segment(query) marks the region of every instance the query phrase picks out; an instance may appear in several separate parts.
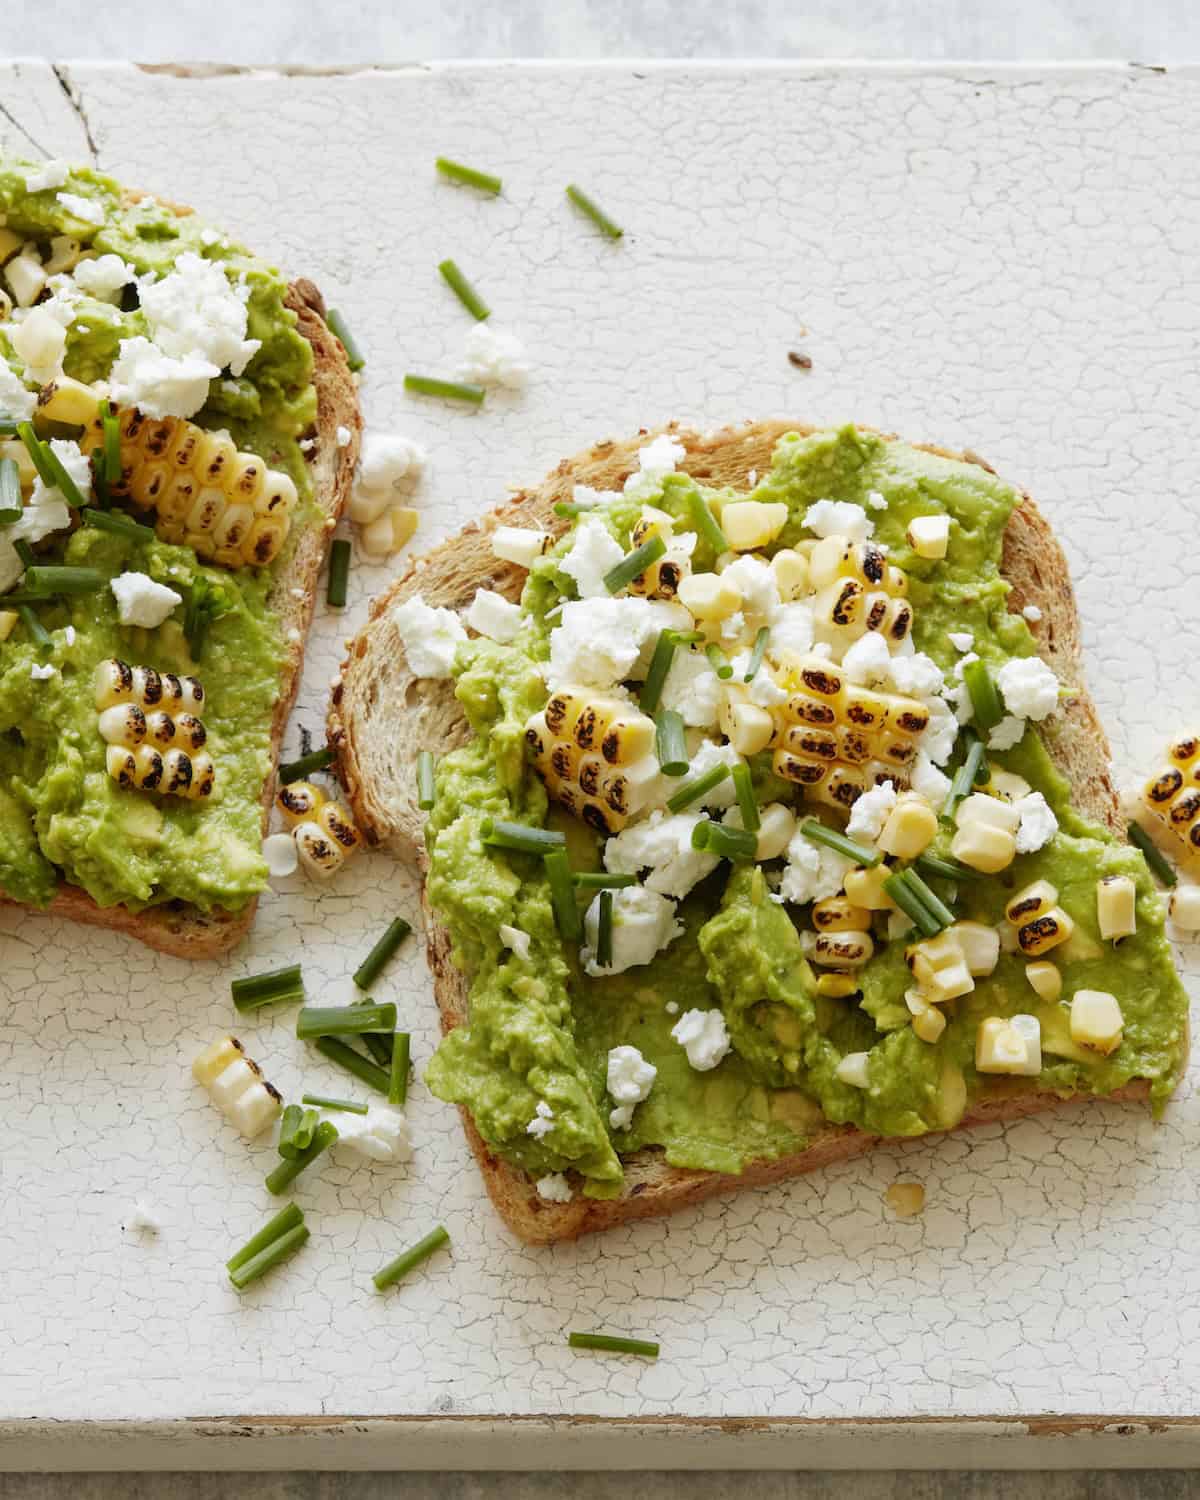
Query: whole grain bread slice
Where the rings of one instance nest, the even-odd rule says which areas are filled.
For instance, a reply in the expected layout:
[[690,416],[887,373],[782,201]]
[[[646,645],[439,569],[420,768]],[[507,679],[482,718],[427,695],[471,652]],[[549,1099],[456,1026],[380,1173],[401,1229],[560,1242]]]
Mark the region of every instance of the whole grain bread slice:
[[[449,682],[416,679],[390,615],[392,605],[420,591],[427,603],[462,609],[482,586],[518,599],[526,571],[493,556],[490,535],[500,524],[535,527],[559,534],[570,524],[555,515],[554,504],[571,499],[574,484],[617,490],[637,465],[637,451],[657,434],[648,430],[625,442],[605,441],[561,463],[547,478],[414,562],[383,596],[373,601],[368,622],[354,639],[333,689],[327,737],[357,819],[369,841],[388,846],[424,871],[423,815],[415,803],[415,760],[422,747],[444,751],[466,741],[470,732]],[[851,1126],[827,1126],[802,1152],[751,1164],[739,1176],[669,1167],[660,1149],[646,1149],[622,1158],[627,1178],[620,1197],[605,1201],[577,1196],[567,1205],[542,1201],[530,1176],[491,1152],[463,1108],[462,1120],[489,1194],[508,1226],[527,1244],[549,1244],[636,1219],[675,1211],[719,1193],[768,1184],[862,1154],[881,1139]],[[1005,533],[1002,562],[1013,613],[1035,603],[1042,616],[1031,624],[1040,653],[1068,689],[1057,712],[1041,726],[1048,752],[1071,786],[1074,803],[1088,817],[1119,833],[1120,826],[1108,741],[1084,684],[1077,610],[1065,556],[1043,514],[1023,492]],[[789,431],[806,435],[817,430],[803,423],[761,422],[702,435],[671,425],[665,428],[687,449],[680,468],[707,484],[747,488],[750,471],[767,472],[776,442]],[[453,964],[449,934],[425,902],[427,950],[444,1032],[468,1022],[468,978]],[[1070,1101],[1011,1080],[969,1111],[956,1129],[1017,1118]],[[993,469],[977,455],[918,443],[923,451]],[[1147,1098],[1149,1084],[1138,1079],[1111,1097]]]
[[[262,791],[263,827],[265,833],[275,790],[275,774],[284,733],[296,695],[321,572],[333,529],[348,499],[360,445],[362,423],[357,390],[343,346],[327,326],[324,300],[313,282],[301,278],[291,282],[284,302],[297,317],[297,329],[312,347],[317,416],[309,465],[320,518],[300,533],[275,578],[267,601],[279,618],[286,647],[271,727],[272,768]],[[227,952],[245,936],[255,917],[256,898],[237,913],[215,910],[207,913],[188,903],[174,902],[136,912],[122,906],[100,907],[84,890],[63,882],[47,910],[87,925],[119,931],[154,949],[183,958],[215,958]],[[192,212],[186,206],[165,204],[181,217]],[[338,446],[339,427],[350,432],[350,441]],[[6,898],[0,890],[0,903],[22,905]],[[131,203],[143,195],[131,192],[125,196]]]

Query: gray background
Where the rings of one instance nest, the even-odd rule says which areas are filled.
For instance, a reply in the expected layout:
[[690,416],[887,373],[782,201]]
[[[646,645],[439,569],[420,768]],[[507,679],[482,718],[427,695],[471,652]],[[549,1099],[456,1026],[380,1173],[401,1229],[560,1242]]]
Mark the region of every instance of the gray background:
[[[1189,0],[865,0],[794,3],[783,0],[585,0],[446,0],[433,4],[389,3],[385,0],[252,0],[204,0],[203,4],[124,3],[120,0],[6,0],[4,30],[9,55],[292,66],[399,63],[439,58],[772,57],[1010,61],[1111,59],[1175,64],[1200,58],[1200,6]],[[0,1496],[20,1500],[209,1500],[251,1491],[258,1500],[373,1500],[386,1496],[456,1500],[565,1500],[573,1495],[626,1500],[652,1492],[660,1500],[822,1500],[984,1500],[1158,1500],[1200,1494],[1200,1477],[1184,1474],[1099,1474],[625,1475],[414,1475],[0,1476]]]

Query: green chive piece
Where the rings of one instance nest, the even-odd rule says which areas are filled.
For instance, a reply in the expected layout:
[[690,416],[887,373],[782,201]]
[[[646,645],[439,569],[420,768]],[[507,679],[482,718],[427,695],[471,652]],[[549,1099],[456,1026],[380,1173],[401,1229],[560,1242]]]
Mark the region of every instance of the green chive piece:
[[571,1348],[635,1354],[654,1359],[658,1357],[661,1348],[658,1342],[595,1333],[579,1332],[570,1332],[567,1342]]
[[575,184],[569,184],[566,189],[566,196],[594,222],[601,231],[611,239],[620,239],[623,235],[623,229],[604,213],[596,203]]
[[337,1128],[330,1121],[321,1121],[314,1129],[310,1145],[293,1158],[282,1160],[265,1179],[266,1186],[273,1195],[279,1195],[321,1154],[338,1138]]
[[412,393],[461,401],[479,406],[484,402],[486,391],[483,385],[467,382],[457,382],[416,374],[406,374],[404,378],[404,389]]
[[302,1094],[302,1102],[307,1105],[364,1116],[369,1113],[369,1106],[350,1100],[329,1096],[307,1093]]
[[[392,1033],[369,1032],[361,1034],[361,1039],[374,1062],[383,1070],[390,1073],[394,1053]],[[368,999],[355,1004],[370,1004]]]
[[303,1223],[303,1211],[293,1202],[277,1214],[226,1262],[226,1268],[231,1272],[238,1270],[279,1237]]
[[916,871],[910,868],[904,872],[906,884],[939,923],[939,930],[952,925],[955,920],[954,914],[935,892],[927,884]]
[[667,801],[667,807],[672,812],[679,812],[707,794],[729,777],[731,770],[730,765],[718,765],[694,779],[680,786]]
[[977,880],[983,878],[981,873],[956,861],[929,854],[922,854],[913,861],[914,867],[924,875],[956,881],[969,880]]
[[669,627],[659,633],[639,698],[639,706],[644,713],[652,715],[656,712],[678,642],[676,635]]
[[501,194],[502,182],[500,177],[474,169],[445,157],[439,155],[435,160],[436,169],[443,176],[452,181],[477,188],[492,195]]
[[388,1097],[388,1103],[397,1106],[403,1106],[406,1102],[410,1060],[411,1038],[409,1033],[398,1032],[394,1034]]
[[757,632],[749,663],[743,681],[749,683],[754,679],[761,667],[769,641],[770,631],[769,626],[762,626]]
[[346,352],[348,366],[353,373],[364,368],[365,360],[354,338],[339,311],[331,308],[326,317],[327,326],[341,342]]
[[554,506],[555,515],[566,518],[576,518],[583,514],[593,511],[600,508],[600,502],[557,502]]
[[436,799],[435,776],[435,762],[432,752],[423,749],[418,756],[417,766],[418,808],[425,811],[432,809]]
[[924,937],[935,937],[942,929],[940,921],[911,887],[907,879],[908,871],[898,871],[883,882],[883,889],[892,900],[915,924]]
[[382,1291],[388,1288],[404,1277],[409,1272],[428,1258],[440,1247],[449,1243],[449,1235],[443,1226],[439,1226],[422,1240],[404,1252],[374,1275],[372,1279],[377,1290]]
[[1004,705],[998,689],[985,663],[981,659],[967,663],[963,668],[963,680],[970,696],[975,722],[981,730],[987,731],[999,724],[1004,717]]
[[23,567],[27,569],[36,565],[36,556],[29,542],[24,539],[17,539],[12,544],[14,549],[22,563]]
[[111,506],[112,488],[120,479],[122,471],[119,419],[108,401],[104,400],[99,404],[102,432],[102,443],[99,461],[93,463],[97,493],[103,505]]
[[327,747],[311,752],[291,762],[279,766],[278,778],[280,785],[287,785],[295,781],[307,778],[311,773],[322,770],[333,764],[335,756]]
[[97,592],[105,586],[106,579],[99,569],[90,567],[41,565],[29,567],[26,572],[25,585],[28,590],[44,596],[55,595],[81,595]]
[[412,931],[411,925],[404,918],[398,917],[391,921],[354,974],[353,979],[356,986],[363,991],[369,990],[385,966]]
[[691,842],[693,848],[728,860],[740,862],[755,859],[758,841],[755,833],[706,820],[698,823],[693,831]]
[[543,861],[550,888],[551,898],[558,929],[564,940],[576,944],[582,936],[582,926],[567,854],[563,848],[547,852]]
[[327,586],[327,604],[335,608],[344,608],[347,601],[348,583],[351,560],[351,544],[349,540],[339,538],[333,541],[330,550]]
[[53,473],[46,460],[48,448],[37,435],[31,422],[27,420],[18,424],[17,432],[29,455],[39,476],[47,487],[54,487],[55,482]]
[[1177,886],[1177,874],[1154,843],[1150,836],[1140,824],[1135,821],[1129,823],[1127,830],[1128,841],[1136,846],[1144,855],[1147,865],[1160,883],[1169,888]]
[[736,765],[732,772],[738,808],[741,812],[743,828],[749,832],[757,833],[761,826],[761,819],[750,766],[743,761]]
[[385,1070],[336,1037],[322,1036],[316,1039],[314,1044],[317,1051],[379,1093],[386,1096],[389,1088],[389,1076]]
[[729,550],[729,543],[702,492],[698,489],[692,489],[688,496],[688,504],[696,530],[703,537],[718,556]]
[[483,300],[453,260],[447,259],[439,263],[438,271],[463,305],[477,321],[485,321],[490,315],[491,309]]
[[16,523],[21,520],[23,513],[23,508],[7,507],[0,507],[0,527],[8,527]]
[[231,1283],[240,1291],[289,1257],[310,1238],[310,1230],[302,1223],[276,1238],[253,1258],[229,1274]]
[[686,774],[690,764],[687,753],[683,717],[675,710],[663,710],[656,716],[656,753],[662,770],[665,775],[676,777]]
[[47,469],[52,477],[53,488],[57,489],[69,506],[76,509],[84,507],[87,502],[85,497],[67,471],[62,462],[48,442],[43,447],[43,458]]
[[727,680],[733,676],[733,669],[721,647],[715,642],[710,642],[705,648],[705,654],[715,674],[722,680]]
[[663,538],[656,534],[629,553],[603,577],[604,586],[610,594],[617,594],[651,565],[666,554],[666,545]]
[[637,877],[633,874],[598,872],[572,872],[572,883],[580,889],[612,889],[627,888],[638,884]]
[[358,1004],[332,1007],[304,1006],[298,1014],[296,1028],[297,1038],[305,1040],[329,1036],[358,1035],[368,1032],[389,1032],[394,1030],[396,1023],[396,1008],[393,1002],[377,1004]]
[[611,889],[602,889],[599,896],[599,902],[596,949],[596,964],[602,968],[608,967],[612,964],[613,954],[613,910],[614,898]]
[[0,460],[0,511],[9,517],[1,524],[11,524],[22,516],[23,508],[20,483],[19,466],[13,458],[5,457]]
[[305,995],[300,964],[295,964],[278,970],[234,980],[231,984],[231,992],[234,1005],[239,1012],[250,1012],[271,1004],[303,1002]]
[[883,856],[879,850],[859,844],[837,831],[829,828],[811,816],[801,823],[799,831],[812,842],[826,846],[867,868],[873,868],[881,862]]
[[970,741],[964,760],[953,776],[950,791],[943,809],[943,816],[952,817],[959,802],[969,795],[976,781],[985,759],[985,749],[983,741],[974,736]]
[[155,533],[153,529],[137,522],[122,513],[89,508],[81,510],[81,518],[84,524],[91,528],[122,537],[138,544],[147,544],[155,539]]
[[564,833],[532,826],[490,819],[484,820],[481,826],[482,841],[487,845],[533,854],[542,854],[555,849],[565,849],[566,839]]
[[316,1110],[292,1104],[285,1108],[281,1117],[280,1130],[277,1149],[281,1157],[288,1160],[295,1160],[311,1145],[319,1118]]
[[18,607],[18,613],[32,641],[41,649],[51,646],[51,637],[38,620],[30,605],[22,603]]

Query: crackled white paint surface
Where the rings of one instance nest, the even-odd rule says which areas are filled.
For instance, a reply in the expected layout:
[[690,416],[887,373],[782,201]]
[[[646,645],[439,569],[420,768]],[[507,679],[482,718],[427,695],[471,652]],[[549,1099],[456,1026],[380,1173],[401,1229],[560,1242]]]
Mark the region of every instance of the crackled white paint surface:
[[[1091,679],[1122,770],[1145,764],[1175,725],[1200,720],[1194,566],[1200,203],[1189,144],[1200,127],[1200,82],[1125,70],[1037,74],[651,68],[422,70],[363,77],[185,79],[85,66],[64,75],[84,115],[43,67],[0,68],[0,142],[81,158],[93,141],[101,164],[131,184],[186,200],[293,271],[313,275],[367,349],[366,414],[428,445],[420,541],[430,544],[588,440],[676,416],[708,424],[745,417],[857,418],[921,438],[974,447],[1038,496],[1065,539],[1078,583]],[[297,876],[264,899],[252,940],[227,963],[186,966],[100,933],[0,912],[5,1008],[0,1040],[3,1323],[0,1418],[158,1418],[225,1413],[583,1413],[839,1417],[1039,1412],[1188,1413],[1197,1402],[1200,1105],[1186,1085],[1160,1126],[1135,1111],[1099,1105],[936,1143],[889,1145],[862,1162],[549,1252],[516,1246],[488,1207],[453,1111],[412,1086],[417,1158],[406,1170],[329,1163],[300,1183],[314,1238],[289,1267],[238,1299],[221,1262],[273,1209],[261,1183],[274,1149],[237,1140],[187,1077],[190,1057],[232,1021],[228,980],[299,956],[314,1000],[349,1000],[351,970],[386,918],[416,908],[407,872],[375,854],[319,896]],[[470,413],[404,397],[402,372],[452,368],[468,324],[434,269],[454,255],[534,359],[532,386]],[[388,572],[358,566],[346,615],[319,614],[288,749],[318,726],[341,643]],[[236,1029],[284,1093],[347,1086],[291,1037],[291,1018],[266,1016]],[[435,1043],[434,1006],[415,942],[378,987],[411,1028],[418,1069]],[[451,1230],[454,1252],[382,1299],[369,1274],[439,1220]],[[656,1334],[664,1346],[657,1365],[568,1353],[564,1332],[581,1325]],[[438,151],[503,173],[505,197],[488,201],[434,179]],[[619,246],[601,240],[562,200],[574,178],[628,228]],[[900,1223],[883,1208],[883,1190],[899,1177],[926,1184],[924,1217]],[[157,1237],[123,1229],[139,1197],[162,1215]],[[788,366],[792,346],[813,356],[809,375]]]

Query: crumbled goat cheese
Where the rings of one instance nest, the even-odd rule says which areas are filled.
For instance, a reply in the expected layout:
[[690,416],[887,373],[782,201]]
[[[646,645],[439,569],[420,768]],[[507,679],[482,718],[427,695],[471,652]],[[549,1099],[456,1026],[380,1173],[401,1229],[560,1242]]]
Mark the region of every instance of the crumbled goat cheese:
[[96,225],[104,224],[105,212],[101,204],[83,195],[60,191],[57,195],[57,201],[74,217]]
[[662,628],[690,628],[691,616],[679,605],[630,597],[565,602],[558,626],[551,632],[548,680],[553,683],[568,683],[607,689],[628,678],[639,680],[646,672],[655,643]]
[[581,960],[590,977],[619,973],[629,968],[649,963],[658,951],[665,948],[683,932],[683,925],[676,920],[674,904],[669,899],[643,887],[635,886],[614,891],[612,923],[612,963],[604,968],[596,965],[595,956],[599,924],[600,894],[593,900],[584,917],[585,945],[581,952]]
[[284,878],[294,873],[298,866],[298,850],[293,834],[280,832],[267,836],[262,843],[262,852],[271,878]]
[[1025,619],[1032,623],[1038,623],[1043,617],[1043,612],[1037,605],[1029,604],[1022,608],[1022,613]]
[[721,863],[716,856],[693,849],[691,842],[693,831],[702,818],[699,812],[668,815],[657,809],[643,822],[629,826],[606,842],[604,853],[605,869],[611,873],[636,874],[648,869],[652,872],[645,882],[646,888],[664,896],[681,899]]
[[550,533],[535,529],[500,526],[492,533],[491,540],[493,554],[500,559],[528,568],[545,552]]
[[1015,747],[1022,739],[1026,726],[1025,719],[1012,715],[1005,715],[988,735],[987,745],[989,749],[1003,751]]
[[97,258],[79,261],[73,272],[75,282],[80,289],[98,300],[114,303],[123,287],[136,279],[136,273],[117,254],[106,254]]
[[942,672],[927,654],[915,653],[911,655],[898,655],[890,659],[890,678],[897,692],[923,700],[931,699],[942,690],[944,680]]
[[893,781],[886,781],[865,792],[854,802],[846,828],[847,835],[852,838],[860,838],[872,843],[878,838],[889,815],[896,804],[897,795]]
[[521,616],[520,606],[507,600],[504,596],[491,590],[480,588],[464,616],[466,624],[480,634],[501,644],[510,644],[518,632]]
[[697,1071],[708,1071],[716,1067],[729,1052],[731,1044],[724,1016],[719,1009],[704,1011],[693,1009],[684,1013],[671,1031],[671,1035],[685,1050],[690,1066]]
[[936,810],[941,808],[950,790],[951,780],[940,771],[924,751],[919,751],[910,771],[910,783],[912,790],[929,802]]
[[63,187],[69,179],[70,168],[68,163],[59,159],[50,159],[26,171],[25,184],[28,192],[33,193]]
[[835,896],[841,889],[846,873],[854,867],[854,863],[834,850],[815,844],[798,832],[790,840],[787,849],[787,864],[782,873],[778,895],[779,901],[802,904]]
[[246,339],[249,287],[243,282],[231,283],[223,268],[190,251],[182,253],[169,273],[157,281],[145,276],[139,283],[140,302],[154,343],[164,353],[178,359],[199,358],[239,377],[261,345],[260,340]]
[[746,614],[762,620],[770,620],[781,603],[776,576],[770,566],[753,555],[743,554],[727,566],[721,574],[722,578],[737,587],[743,597],[743,609]]
[[841,665],[846,676],[853,684],[873,685],[887,680],[892,668],[892,658],[885,641],[879,633],[870,631],[851,644],[845,652]]
[[881,511],[888,508],[888,501],[881,493],[875,490],[872,490],[867,493],[866,499],[867,507],[872,510]]
[[77,637],[76,629],[73,625],[69,624],[64,628],[64,638],[67,646],[72,646],[75,644]]
[[572,1190],[564,1174],[560,1172],[547,1174],[536,1180],[535,1184],[538,1194],[544,1201],[556,1203],[569,1203],[572,1199]]
[[717,726],[722,696],[722,684],[705,655],[689,649],[676,649],[664,684],[660,701],[662,708],[679,711],[686,726],[711,730]]
[[801,600],[782,605],[773,612],[767,646],[767,655],[778,662],[784,653],[807,654],[813,647],[814,620],[811,606]]
[[745,675],[750,669],[752,650],[747,648],[732,659],[733,681],[743,685],[751,701],[760,707],[771,708],[785,701],[789,696],[788,690],[781,688],[767,668],[761,666],[750,683],[744,683]]
[[574,580],[580,598],[609,598],[609,592],[604,582],[605,575],[623,559],[624,551],[600,518],[586,514],[581,518],[571,547],[558,563],[559,569]]
[[746,628],[746,617],[742,611],[737,611],[720,623],[720,635],[722,640],[727,642],[739,640]]
[[1020,814],[1020,822],[1016,835],[1016,848],[1018,853],[1035,852],[1045,846],[1057,833],[1059,825],[1043,794],[1039,792],[1032,792],[1014,802],[1014,810]]
[[817,536],[822,538],[833,535],[842,535],[856,541],[865,540],[874,533],[874,523],[861,506],[850,502],[820,500],[808,508],[803,519],[803,525]]
[[686,448],[669,434],[663,433],[638,452],[638,469],[625,480],[624,491],[629,498],[646,500],[661,491],[663,478],[675,471],[678,462],[686,456]]
[[371,1103],[365,1116],[340,1111],[337,1116],[338,1137],[333,1149],[345,1148],[356,1154],[382,1162],[406,1161],[412,1156],[411,1138],[405,1114],[402,1110],[384,1103]]
[[56,672],[56,668],[51,664],[41,665],[32,662],[30,669],[30,677],[34,680],[48,680],[54,676]]
[[124,625],[152,629],[161,625],[182,601],[182,596],[141,572],[127,571],[111,580],[110,587],[117,604],[119,622]]
[[406,482],[418,477],[427,459],[426,451],[421,445],[399,434],[370,432],[363,439],[357,478],[358,485],[367,492],[398,491]]
[[934,697],[928,704],[930,711],[930,720],[919,741],[920,747],[934,765],[943,765],[951,758],[959,729],[958,720],[953,710],[943,699]]
[[974,635],[969,632],[948,632],[948,639],[952,646],[961,653],[971,652],[974,643]]
[[528,961],[531,953],[531,935],[524,930],[507,924],[501,924],[498,930],[501,941],[521,960]]
[[629,1129],[636,1105],[648,1097],[657,1075],[657,1067],[646,1062],[639,1049],[630,1045],[620,1045],[609,1050],[607,1060],[607,1091],[617,1107],[610,1113],[610,1126],[619,1129]]
[[552,1109],[545,1101],[538,1101],[534,1116],[528,1123],[526,1127],[526,1133],[537,1139],[542,1139],[553,1130],[554,1116]]
[[1010,714],[1039,722],[1047,717],[1057,707],[1059,688],[1058,680],[1051,668],[1037,656],[1014,658],[1004,663],[997,675],[997,684]]
[[152,418],[191,418],[207,400],[211,380],[220,375],[220,369],[200,355],[188,354],[177,358],[165,353],[147,338],[139,336],[121,341],[117,358],[109,371],[110,398],[117,406],[135,406]]
[[10,325],[9,340],[14,352],[24,365],[27,375],[44,384],[54,379],[61,371],[66,345],[66,331],[62,323],[42,305],[29,310],[29,315],[21,322]]
[[446,608],[428,606],[421,595],[417,594],[392,608],[391,620],[402,641],[410,668],[415,676],[429,678],[446,678],[450,676],[457,647],[468,639],[458,615]]
[[467,331],[464,358],[458,369],[461,378],[481,384],[520,388],[528,382],[530,370],[523,344],[514,335],[491,326],[490,322],[477,322]]
[[5,360],[0,357],[0,408],[7,414],[19,420],[26,420],[32,417],[36,408],[37,398],[36,393],[27,389]]

